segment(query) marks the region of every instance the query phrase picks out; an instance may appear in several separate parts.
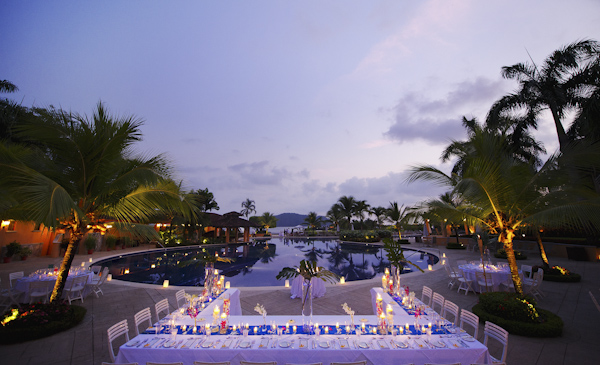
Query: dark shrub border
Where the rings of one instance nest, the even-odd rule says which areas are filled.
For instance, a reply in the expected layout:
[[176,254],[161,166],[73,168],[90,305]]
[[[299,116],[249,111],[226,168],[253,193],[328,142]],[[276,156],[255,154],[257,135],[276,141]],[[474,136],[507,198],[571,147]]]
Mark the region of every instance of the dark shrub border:
[[504,319],[484,311],[481,304],[477,304],[472,308],[472,312],[479,316],[481,322],[489,321],[503,328],[512,334],[528,337],[557,337],[562,335],[563,323],[562,319],[552,312],[542,309],[537,309],[538,314],[543,318],[545,318],[545,321],[541,323],[529,323]]
[[399,239],[397,242],[400,244],[410,244],[410,241],[407,239]]
[[0,344],[11,344],[34,340],[50,336],[69,329],[79,324],[83,319],[88,309],[75,305],[71,305],[69,311],[60,317],[52,320],[44,324],[35,324],[24,326],[11,326],[10,323],[5,326],[0,326]]
[[[504,249],[499,249],[494,255],[495,258],[506,259],[508,258]],[[527,258],[528,257],[519,251],[514,251],[516,261],[517,260],[526,260]]]
[[560,282],[569,283],[576,282],[580,282],[581,280],[581,275],[575,273],[571,273],[568,275],[556,275],[544,274],[543,280],[545,281]]
[[467,247],[462,244],[454,242],[448,242],[446,248],[449,249],[467,249],[465,248]]

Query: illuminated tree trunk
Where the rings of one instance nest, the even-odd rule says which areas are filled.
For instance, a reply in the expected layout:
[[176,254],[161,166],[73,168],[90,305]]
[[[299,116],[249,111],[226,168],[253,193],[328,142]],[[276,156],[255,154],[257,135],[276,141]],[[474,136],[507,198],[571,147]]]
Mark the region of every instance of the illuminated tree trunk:
[[550,267],[545,251],[539,230],[535,230],[536,240],[538,245],[539,251],[543,264],[543,268],[545,272],[549,271]]
[[511,229],[505,229],[500,233],[499,239],[503,244],[504,249],[506,253],[509,267],[511,272],[511,276],[515,289],[516,293],[523,295],[523,291],[521,278],[518,271],[518,267],[515,256],[513,247],[513,243],[514,231]]
[[78,243],[83,235],[81,232],[75,233],[75,230],[73,230],[62,262],[59,270],[57,275],[57,279],[52,293],[50,298],[50,302],[52,303],[61,299],[62,295],[66,282],[78,245]]

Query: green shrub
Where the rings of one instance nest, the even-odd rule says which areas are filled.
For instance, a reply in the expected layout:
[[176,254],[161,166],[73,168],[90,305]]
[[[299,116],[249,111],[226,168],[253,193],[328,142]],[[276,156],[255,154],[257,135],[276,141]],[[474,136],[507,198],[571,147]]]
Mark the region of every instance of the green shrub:
[[11,257],[20,253],[21,249],[21,245],[16,241],[11,241],[7,246],[6,256],[9,257]]
[[484,310],[489,313],[505,319],[510,319],[525,322],[533,323],[537,321],[538,315],[535,307],[536,303],[534,299],[530,297],[517,295],[516,293],[500,292],[482,293],[479,298],[479,303]]
[[399,239],[397,242],[400,244],[410,244],[410,241],[407,239]]
[[449,249],[466,249],[466,248],[463,244],[454,242],[448,242],[446,248]]
[[[3,325],[0,328],[0,344],[10,344],[33,340],[50,336],[56,333],[66,330],[75,326],[83,320],[87,310],[83,307],[62,303],[37,303],[22,305],[20,309],[16,308],[11,308],[3,315],[2,320]],[[11,315],[15,315],[15,319],[8,321],[7,320]]]
[[392,233],[388,230],[372,230],[368,231],[354,230],[346,230],[339,233],[339,239],[343,241],[359,242],[372,243],[381,241],[384,238],[391,238]]
[[479,316],[480,322],[489,321],[503,328],[512,334],[528,337],[556,337],[561,336],[564,324],[561,318],[552,312],[542,309],[537,309],[540,321],[537,323],[531,323],[508,319],[503,318],[489,313],[482,308],[481,304],[477,304],[472,308],[472,312]]
[[[494,257],[502,259],[507,259],[506,251],[503,249],[498,249],[496,253],[495,252]],[[514,251],[515,256],[516,260],[526,260],[527,258],[528,257],[519,251]]]
[[106,247],[112,249],[114,249],[116,246],[117,239],[115,236],[111,235],[106,235],[105,238]]
[[557,266],[553,266],[548,272],[544,272],[544,277],[542,278],[546,281],[561,282],[577,282],[581,281],[581,275],[571,272],[563,267]]

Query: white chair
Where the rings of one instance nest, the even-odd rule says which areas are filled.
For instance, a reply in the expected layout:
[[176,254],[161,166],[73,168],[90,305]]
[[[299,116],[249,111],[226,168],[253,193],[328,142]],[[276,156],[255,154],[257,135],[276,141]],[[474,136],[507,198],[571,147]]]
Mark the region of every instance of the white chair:
[[488,292],[492,292],[493,290],[493,281],[491,273],[487,272],[485,274],[481,272],[477,271],[479,272],[476,272],[476,278],[480,293]]
[[13,280],[14,281],[15,281],[23,277],[24,277],[24,272],[22,271],[18,272],[15,272],[9,273],[9,278],[10,288],[14,288]]
[[459,307],[454,303],[448,300],[445,300],[443,308],[442,317],[450,321],[448,315],[452,315],[452,323],[454,326],[458,325],[459,321]]
[[523,274],[523,280],[531,280],[533,275],[532,274],[532,266],[530,265],[523,265],[525,264],[521,265],[521,271]]
[[596,299],[592,293],[593,292],[589,291],[589,294],[593,302],[598,310],[599,312],[600,310],[600,306]]
[[448,285],[450,288],[451,290],[458,282],[458,278],[459,276],[450,265],[446,264],[444,265],[443,265],[445,269],[449,279]]
[[52,287],[54,286],[54,281],[38,280],[39,281],[34,281],[29,284],[29,290],[30,304],[36,301],[36,298],[39,298],[45,304],[48,300],[49,295],[52,291]]
[[466,291],[464,292],[466,296],[470,290],[474,293],[476,293],[471,284],[472,284],[472,280],[471,280],[465,276],[463,270],[459,269],[458,270],[458,274],[461,276],[458,278],[459,286],[457,292],[459,292],[462,290]]
[[533,279],[524,282],[524,293],[527,294],[532,295],[537,299],[539,295],[540,298],[545,296],[541,289],[541,285],[543,281],[543,277],[544,273],[543,269],[539,268],[533,275]]
[[502,346],[502,355],[500,359],[498,359],[490,355],[494,363],[501,362],[505,362],[507,353],[508,337],[508,332],[501,327],[490,322],[486,321],[484,329],[484,346],[489,348],[488,343],[488,339],[491,338],[499,342]]
[[72,301],[79,299],[83,302],[84,300],[83,295],[83,291],[85,287],[88,277],[86,276],[80,276],[71,280],[69,287],[64,289],[64,291],[67,295],[67,299],[70,305]]
[[180,308],[185,304],[186,304],[187,301],[185,297],[185,290],[182,289],[182,290],[177,291],[175,295],[177,304],[177,307]]
[[456,263],[457,268],[459,266],[466,265],[467,263],[467,261],[465,260],[457,260]]
[[[432,298],[431,307],[433,310],[440,314],[442,313],[444,305],[444,298],[441,294],[437,293],[434,293]],[[436,310],[436,306],[439,306],[439,310]]]
[[479,327],[479,317],[473,313],[467,310],[463,309],[461,310],[460,319],[460,328],[468,332],[465,328],[465,324],[467,324],[474,328],[474,332],[472,335],[473,338],[477,339]]
[[148,322],[146,328],[148,328],[152,327],[152,325],[151,312],[149,307],[146,308],[141,310],[134,315],[134,319],[136,335],[140,335],[139,329],[139,325],[145,322],[146,321]]
[[219,362],[210,362],[196,361],[195,360],[194,365],[230,365],[230,363],[229,361]]
[[240,360],[240,365],[277,365],[277,363],[276,361],[268,362],[258,362],[246,361]]
[[0,292],[0,308],[2,308],[1,313],[13,305],[13,304],[20,308],[20,304],[19,300],[23,293],[23,292],[17,290],[13,288],[9,288],[7,289],[2,289]]
[[93,272],[95,276],[98,276],[102,270],[102,269],[101,265],[92,265],[89,270]]
[[125,337],[125,343],[129,342],[129,333],[127,319],[121,321],[110,327],[107,331],[109,346],[109,351],[111,359],[114,363],[115,359],[115,355],[113,347],[113,340],[121,336]]
[[155,304],[155,310],[157,318],[157,321],[160,321],[161,318],[160,313],[163,312],[165,313],[164,317],[165,316],[169,314],[169,306],[168,299],[166,298]]
[[107,279],[109,271],[108,267],[105,267],[98,278],[94,278],[91,283],[86,284],[86,286],[88,286],[92,288],[92,292],[96,295],[97,298],[99,298],[99,294],[103,294],[101,287]]
[[[425,305],[430,306],[431,306],[432,294],[433,294],[432,289],[426,286],[423,286],[423,288],[421,300]],[[424,299],[427,298],[427,300]]]
[[351,362],[331,362],[330,365],[366,365],[367,363],[367,361],[365,360],[361,361]]

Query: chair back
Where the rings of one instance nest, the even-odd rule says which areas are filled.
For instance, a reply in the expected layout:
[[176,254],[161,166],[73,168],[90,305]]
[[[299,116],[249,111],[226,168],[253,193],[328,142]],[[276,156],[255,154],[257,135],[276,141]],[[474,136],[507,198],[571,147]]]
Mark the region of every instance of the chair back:
[[465,327],[465,323],[469,325],[474,328],[474,332],[472,336],[476,339],[477,339],[479,327],[479,317],[473,313],[465,309],[461,309],[460,320],[460,328],[466,331]]
[[444,303],[442,317],[447,318],[445,319],[450,320],[448,316],[452,314],[452,321],[453,325],[458,325],[459,321],[459,307],[454,303],[446,299]]
[[108,338],[109,344],[109,351],[111,359],[114,363],[115,360],[115,355],[112,343],[115,339],[121,336],[125,336],[125,343],[129,342],[129,333],[127,319],[121,321],[110,327],[107,331]]
[[177,291],[175,295],[178,308],[181,308],[186,302],[187,301],[185,297],[185,290],[182,289],[182,290]]
[[99,275],[99,274],[102,270],[102,269],[101,265],[92,265],[90,268],[90,269],[95,275]]
[[[431,306],[432,294],[433,294],[432,289],[426,286],[423,286],[421,301],[428,306]],[[427,297],[427,301],[426,299]]]
[[35,298],[42,298],[42,302],[46,302],[51,291],[51,285],[55,285],[53,281],[45,280],[37,280],[29,283],[29,289],[30,303],[32,303]]
[[[435,311],[440,314],[443,312],[444,302],[444,298],[441,294],[437,293],[434,293],[432,299],[431,308]],[[436,306],[437,308],[439,305],[439,309],[436,310]]]
[[169,314],[169,306],[168,299],[166,298],[155,304],[155,310],[157,318],[157,321],[160,321],[161,317],[160,315],[163,311],[165,314],[165,316]]
[[12,288],[14,287],[13,280],[17,280],[23,277],[24,277],[24,272],[22,271],[18,272],[15,272],[9,273],[9,279],[10,287]]
[[139,335],[139,325],[147,321],[147,328],[148,328],[152,327],[151,312],[149,307],[146,308],[141,310],[134,315],[134,319],[136,335]]
[[521,270],[524,276],[524,278],[532,278],[532,267],[531,265],[527,265],[523,264],[522,266],[521,264]]
[[487,321],[486,320],[484,330],[484,344],[487,348],[488,339],[491,338],[501,343],[503,347],[502,354],[501,358],[496,359],[501,362],[505,362],[507,352],[508,336],[508,332],[501,327],[491,322]]

